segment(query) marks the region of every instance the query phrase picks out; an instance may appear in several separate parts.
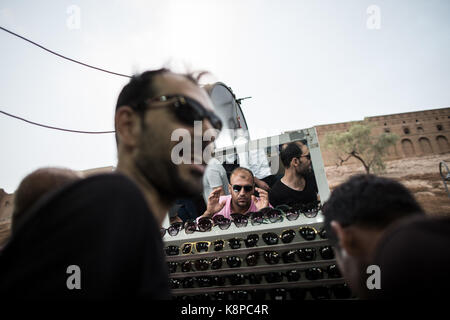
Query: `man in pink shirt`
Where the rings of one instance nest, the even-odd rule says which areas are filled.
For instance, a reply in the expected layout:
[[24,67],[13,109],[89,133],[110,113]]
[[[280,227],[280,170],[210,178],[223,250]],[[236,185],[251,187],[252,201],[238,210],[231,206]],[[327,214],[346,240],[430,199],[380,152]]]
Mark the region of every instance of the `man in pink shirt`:
[[[268,198],[268,194],[265,190],[255,187],[254,177],[251,171],[243,167],[239,167],[234,169],[230,176],[230,183],[228,187],[229,189],[230,195],[226,196],[220,196],[220,192],[219,188],[213,190],[208,198],[208,202],[206,212],[200,217],[207,217],[211,218],[216,215],[222,215],[226,218],[231,219],[231,214],[234,213],[246,214],[249,212],[254,212],[266,207],[270,206]],[[259,199],[254,194],[255,190],[259,192]]]

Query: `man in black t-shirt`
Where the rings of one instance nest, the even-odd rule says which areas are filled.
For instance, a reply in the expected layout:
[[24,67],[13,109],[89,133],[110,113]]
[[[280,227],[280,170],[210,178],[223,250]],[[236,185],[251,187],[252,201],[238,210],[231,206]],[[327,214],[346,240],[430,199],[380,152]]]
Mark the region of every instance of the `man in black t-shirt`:
[[[172,137],[177,129],[183,138],[194,137],[194,121],[201,126],[202,131],[220,127],[220,121],[212,111],[212,102],[207,94],[192,76],[172,73],[167,68],[154,71],[148,71],[133,77],[120,93],[116,106],[115,123],[118,156],[117,173],[98,175],[76,182],[45,196],[29,209],[10,241],[0,254],[0,297],[13,298],[52,298],[65,299],[132,298],[165,299],[170,298],[167,270],[160,231],[160,227],[167,213],[177,198],[197,195],[202,192],[202,180],[205,164],[201,156],[210,142],[200,142],[200,148],[194,148],[193,153],[184,151],[183,156],[193,161],[180,161],[171,152],[180,142]],[[196,126],[195,136],[199,131]]]
[[274,206],[285,204],[290,206],[302,204],[307,204],[315,202],[318,200],[317,194],[318,192],[317,186],[314,175],[311,171],[311,163],[309,153],[303,152],[301,146],[296,142],[292,142],[283,147],[280,153],[280,158],[285,168],[285,172],[283,177],[273,185],[269,193],[269,202]]

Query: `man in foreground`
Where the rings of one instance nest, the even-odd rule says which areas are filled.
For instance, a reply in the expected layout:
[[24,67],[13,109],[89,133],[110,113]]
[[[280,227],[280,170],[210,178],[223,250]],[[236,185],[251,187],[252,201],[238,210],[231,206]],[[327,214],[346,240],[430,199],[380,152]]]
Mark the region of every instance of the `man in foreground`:
[[[367,284],[367,280],[371,274],[367,272],[369,266],[375,264],[374,259],[377,253],[377,249],[387,236],[390,230],[412,218],[421,218],[425,216],[422,209],[413,196],[402,184],[393,180],[372,175],[357,175],[335,188],[324,206],[322,211],[325,218],[324,225],[329,238],[335,249],[337,263],[344,277],[354,293],[360,298],[369,298],[370,293]],[[393,252],[390,258],[398,260],[402,259],[403,251]],[[382,289],[385,269],[381,268],[381,287]],[[421,258],[424,262],[427,258],[425,252]],[[404,268],[414,268],[413,264]]]
[[[203,131],[220,127],[220,120],[212,113],[212,103],[206,93],[191,76],[176,74],[164,69],[148,71],[136,76],[122,89],[116,105],[115,122],[118,156],[117,173],[93,176],[63,188],[32,212],[0,257],[0,295],[15,298],[80,298],[87,299],[110,298],[132,298],[169,299],[168,275],[160,232],[160,227],[169,209],[178,197],[199,194],[202,190],[202,180],[205,164],[197,154],[186,154],[195,163],[182,163],[176,166],[171,151],[179,141],[171,141],[172,133],[177,129],[182,129],[194,138],[194,121],[201,121]],[[208,144],[202,143],[200,151],[204,150]]]

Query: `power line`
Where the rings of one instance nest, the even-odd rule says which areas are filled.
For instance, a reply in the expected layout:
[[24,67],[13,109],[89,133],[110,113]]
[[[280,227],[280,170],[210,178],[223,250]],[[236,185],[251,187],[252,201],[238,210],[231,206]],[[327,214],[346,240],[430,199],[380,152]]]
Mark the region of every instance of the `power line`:
[[1,113],[7,116],[20,120],[28,123],[34,125],[50,129],[58,130],[68,132],[74,133],[93,134],[104,134],[115,133],[115,131],[86,131],[74,130],[62,128],[55,127],[38,123],[19,117],[11,114],[4,111],[0,110],[0,114]]
[[104,69],[87,64],[70,58],[58,53],[51,50],[35,42],[24,37],[9,30],[5,28],[0,26],[0,29],[15,36],[24,40],[48,52],[62,58],[81,65],[87,67],[100,71],[115,75],[124,77],[129,78],[131,78],[131,76],[119,73],[114,72]]

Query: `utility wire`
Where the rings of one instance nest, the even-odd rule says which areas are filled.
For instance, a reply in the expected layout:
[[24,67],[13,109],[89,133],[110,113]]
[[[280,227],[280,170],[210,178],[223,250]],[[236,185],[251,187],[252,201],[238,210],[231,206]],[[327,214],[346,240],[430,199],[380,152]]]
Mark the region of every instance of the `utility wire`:
[[39,44],[24,37],[9,30],[5,28],[0,26],[0,29],[15,36],[24,40],[48,52],[62,58],[70,61],[93,69],[111,74],[128,78],[131,78],[131,76],[119,73],[114,72],[104,69],[93,66],[70,58],[53,51]]
[[93,134],[104,134],[115,133],[115,131],[86,131],[74,130],[62,128],[55,127],[38,123],[19,117],[11,114],[4,111],[0,110],[0,114],[1,113],[7,116],[20,120],[28,123],[34,125],[50,129],[58,130],[68,132],[74,133]]

